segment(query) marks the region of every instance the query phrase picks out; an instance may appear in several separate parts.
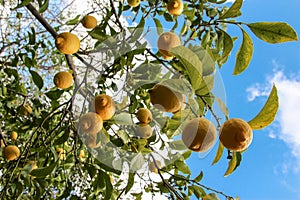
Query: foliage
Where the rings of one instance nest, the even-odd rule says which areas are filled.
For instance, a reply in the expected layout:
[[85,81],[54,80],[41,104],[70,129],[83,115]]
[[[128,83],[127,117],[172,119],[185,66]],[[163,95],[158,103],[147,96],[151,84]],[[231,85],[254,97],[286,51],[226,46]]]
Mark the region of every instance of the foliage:
[[[139,6],[132,8],[124,1],[105,1],[89,0],[84,12],[77,12],[72,6],[76,1],[68,3],[45,0],[24,0],[22,1],[0,1],[2,5],[0,59],[0,78],[1,82],[0,95],[0,138],[6,145],[11,144],[17,145],[21,151],[21,157],[11,162],[0,158],[1,174],[0,193],[1,199],[118,199],[128,196],[134,199],[141,199],[143,193],[160,194],[175,199],[188,199],[193,195],[199,199],[217,199],[222,196],[228,199],[233,198],[217,190],[200,183],[204,173],[192,174],[186,162],[191,153],[178,138],[186,121],[195,117],[205,117],[211,114],[218,129],[223,121],[229,118],[229,113],[224,100],[213,93],[215,71],[220,69],[231,54],[236,41],[242,41],[237,52],[233,75],[244,73],[251,61],[253,50],[253,43],[247,29],[260,39],[269,43],[278,43],[298,40],[296,32],[287,24],[282,22],[263,22],[247,23],[238,21],[241,11],[243,0],[236,0],[232,5],[223,0],[184,0],[184,12],[179,16],[172,16],[166,10],[167,0],[160,1],[154,0],[142,1]],[[77,126],[79,117],[90,110],[92,98],[99,93],[111,94],[117,107],[115,117],[103,123],[104,128],[98,135],[96,148],[86,148],[84,135]],[[159,82],[186,96],[186,105],[182,112],[165,114],[152,106],[148,90]],[[257,116],[248,123],[254,130],[263,128],[272,123],[278,108],[278,96],[274,85],[268,100]],[[166,30],[176,32],[181,38],[184,44],[171,50],[175,58],[169,61],[162,59],[156,47],[156,38]],[[72,55],[61,54],[55,47],[54,40],[58,33],[69,30],[81,38],[81,46],[80,51]],[[149,139],[137,138],[133,135],[136,124],[135,114],[140,107],[146,107],[152,112],[153,120],[150,124],[154,133]],[[55,87],[52,81],[57,72],[67,70],[73,73],[74,83],[72,87],[62,90]],[[229,164],[224,176],[230,175],[240,165],[243,153],[228,151]],[[93,14],[98,20],[98,24],[93,30],[85,30],[79,22],[87,14]],[[164,164],[155,175],[148,170],[148,162],[158,160]],[[227,31],[227,26],[235,26],[241,30],[241,38],[230,35]],[[217,163],[223,155],[224,148],[220,142],[213,164]],[[217,116],[213,109],[216,102],[220,107],[225,116]],[[32,113],[25,114],[20,111],[24,105],[32,107]],[[19,136],[16,141],[9,139],[10,131],[17,131]],[[32,170],[29,161],[36,161],[38,168]],[[78,156],[83,149],[85,156]]]

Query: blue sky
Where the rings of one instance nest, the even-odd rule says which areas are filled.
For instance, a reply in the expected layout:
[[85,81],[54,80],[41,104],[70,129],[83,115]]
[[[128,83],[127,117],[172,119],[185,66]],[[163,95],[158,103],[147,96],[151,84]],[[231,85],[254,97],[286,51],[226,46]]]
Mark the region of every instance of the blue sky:
[[[227,164],[226,156],[218,163],[213,166],[210,166],[216,151],[217,144],[205,158],[200,158],[198,154],[194,153],[188,163],[195,175],[202,169],[204,173],[204,178],[201,182],[204,184],[232,196],[238,196],[243,200],[288,200],[300,199],[300,124],[298,121],[300,118],[300,109],[298,103],[300,99],[300,51],[299,42],[290,42],[282,44],[269,44],[261,41],[251,34],[254,45],[254,51],[253,58],[249,67],[244,73],[238,76],[232,76],[233,69],[235,61],[235,54],[240,43],[240,40],[235,42],[236,47],[230,58],[220,71],[225,86],[227,99],[226,102],[230,113],[230,117],[237,117],[249,120],[257,114],[265,102],[273,82],[277,86],[280,104],[280,108],[274,123],[270,126],[260,131],[254,131],[254,138],[252,143],[248,150],[243,154],[243,159],[241,165],[233,174],[228,177],[223,177]],[[250,22],[267,21],[283,21],[289,23],[296,31],[299,35],[300,31],[299,14],[300,1],[290,0],[283,1],[275,0],[245,0],[242,9],[243,14],[238,21]],[[239,30],[233,27],[228,30],[233,34],[240,36]],[[249,33],[249,29],[245,28]]]

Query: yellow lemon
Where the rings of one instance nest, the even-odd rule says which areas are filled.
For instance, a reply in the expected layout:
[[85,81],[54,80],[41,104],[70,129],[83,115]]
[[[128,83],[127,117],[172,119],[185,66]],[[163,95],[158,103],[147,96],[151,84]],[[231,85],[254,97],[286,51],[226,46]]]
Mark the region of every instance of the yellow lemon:
[[10,138],[15,141],[15,139],[16,141],[18,137],[18,133],[16,131],[12,131],[10,134]]
[[149,90],[150,96],[150,100],[153,105],[158,109],[165,112],[173,112],[173,113],[178,111],[181,110],[182,104],[182,103],[184,100],[184,99],[183,95],[177,92],[173,91],[166,86],[165,86],[161,84],[156,84],[153,88]]
[[104,120],[108,120],[112,118],[115,112],[115,105],[113,100],[111,96],[105,94],[101,94],[97,96],[96,96],[94,100],[95,108],[95,112]]
[[173,48],[181,45],[181,41],[179,37],[175,34],[172,32],[166,32],[162,34],[161,34],[158,39],[157,44],[159,51],[162,55],[164,59],[169,60],[173,58],[174,57],[169,51]]
[[72,85],[73,81],[73,77],[72,74],[66,71],[63,71],[56,73],[53,79],[53,81],[56,87],[61,88],[59,89],[64,89],[68,88]]
[[152,118],[152,114],[150,110],[146,108],[139,108],[139,109],[136,114],[137,118],[139,121],[139,122],[143,123],[147,123],[147,124],[151,122]]
[[220,131],[219,137],[220,141],[223,145],[225,147],[230,150],[239,152],[244,150],[248,148],[252,141],[253,135],[252,129],[250,125],[245,121],[243,119],[237,118],[233,118],[224,122],[224,123],[221,127],[219,133]]
[[103,121],[101,117],[97,114],[93,112],[89,112],[81,116],[79,120],[79,126],[82,131],[91,136],[96,137],[97,133],[103,128]]
[[213,145],[216,139],[216,129],[213,123],[207,119],[205,118],[195,118],[187,122],[187,123],[183,129],[182,134],[182,140],[183,142],[190,150],[198,152],[204,152],[210,149]]
[[55,44],[58,50],[63,53],[66,54],[73,54],[77,52],[79,50],[80,46],[80,41],[78,37],[74,34],[69,32],[62,32],[64,33],[60,33],[55,39]]
[[169,1],[167,5],[167,9],[170,14],[175,16],[179,16],[183,11],[183,4],[181,0],[169,0]]
[[132,7],[136,7],[140,5],[140,0],[127,0],[128,5]]
[[9,145],[5,147],[3,153],[5,159],[10,161],[14,160],[20,156],[20,151],[18,147],[14,145]]
[[86,15],[81,21],[82,24],[85,28],[90,29],[91,29],[96,27],[98,22],[97,23],[97,19],[93,16],[90,15]]

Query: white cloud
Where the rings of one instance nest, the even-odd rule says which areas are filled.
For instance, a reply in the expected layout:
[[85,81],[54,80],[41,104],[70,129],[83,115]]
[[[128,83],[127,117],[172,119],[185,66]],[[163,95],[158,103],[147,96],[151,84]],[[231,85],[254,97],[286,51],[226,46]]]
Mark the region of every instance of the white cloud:
[[277,64],[274,62],[275,69],[272,75],[267,77],[266,80],[267,83],[257,83],[247,89],[248,95],[248,100],[253,101],[256,97],[267,96],[269,93],[274,82],[277,88],[279,99],[279,111],[276,118],[276,122],[280,126],[275,128],[280,130],[279,132],[273,131],[268,135],[272,138],[277,138],[282,140],[288,145],[291,150],[293,156],[297,158],[298,165],[293,169],[297,171],[300,170],[300,125],[299,121],[300,117],[300,109],[299,105],[300,101],[300,71],[296,74],[292,74],[286,75],[283,69],[279,69]]

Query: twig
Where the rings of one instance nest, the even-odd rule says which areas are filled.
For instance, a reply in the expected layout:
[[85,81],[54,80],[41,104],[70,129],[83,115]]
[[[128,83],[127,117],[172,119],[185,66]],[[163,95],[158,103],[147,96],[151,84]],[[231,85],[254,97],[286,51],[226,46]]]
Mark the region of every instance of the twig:
[[151,154],[150,153],[151,158],[152,156],[153,162],[158,171],[158,173],[164,184],[169,190],[171,192],[178,198],[176,199],[183,200],[184,200],[176,190],[165,180],[161,173],[161,170],[157,164],[157,163],[153,155]]

